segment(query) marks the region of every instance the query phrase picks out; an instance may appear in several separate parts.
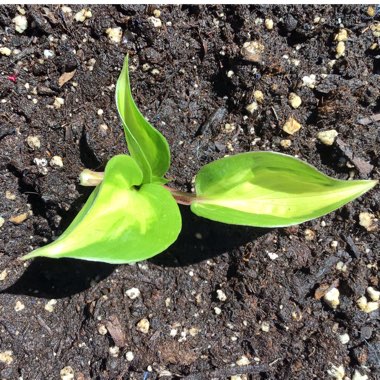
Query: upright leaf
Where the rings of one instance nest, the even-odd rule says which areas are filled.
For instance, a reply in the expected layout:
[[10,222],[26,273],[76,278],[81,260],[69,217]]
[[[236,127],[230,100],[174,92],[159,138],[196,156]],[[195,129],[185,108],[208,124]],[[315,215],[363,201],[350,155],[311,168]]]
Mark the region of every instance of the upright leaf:
[[290,156],[272,152],[249,152],[221,159],[204,166],[196,177],[196,189],[197,197],[191,206],[192,211],[198,215],[216,221],[233,224],[266,227],[276,227],[292,225],[322,216],[338,208],[366,192],[378,182],[362,180],[348,181],[337,180],[326,176],[310,165]]
[[143,183],[156,182],[162,183],[166,182],[163,178],[170,166],[170,152],[168,143],[161,133],[156,130],[144,117],[140,112],[135,103],[132,96],[129,77],[128,66],[128,54],[125,59],[123,67],[116,86],[116,102],[119,114],[123,124],[128,148],[132,157],[136,160],[143,173]]
[[181,218],[178,206],[169,191],[159,184],[142,184],[142,171],[133,159],[126,155],[119,155],[112,158],[106,166],[103,182],[96,188],[83,208],[65,232],[55,241],[24,256],[25,259],[41,256],[53,258],[59,258],[66,257],[111,263],[128,263],[143,260],[153,256],[163,251],[176,240],[181,228]]

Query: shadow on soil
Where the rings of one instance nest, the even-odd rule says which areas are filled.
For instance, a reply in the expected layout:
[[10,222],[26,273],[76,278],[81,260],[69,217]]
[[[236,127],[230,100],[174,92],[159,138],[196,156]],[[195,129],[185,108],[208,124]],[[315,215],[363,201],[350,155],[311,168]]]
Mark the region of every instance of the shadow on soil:
[[[214,222],[195,216],[188,207],[180,207],[183,219],[183,227],[178,239],[170,248],[163,253],[149,260],[150,262],[163,267],[182,267],[197,263],[217,256],[256,239],[266,233],[269,229],[261,229],[228,225]],[[45,298],[64,298],[82,292],[110,275],[116,269],[117,265],[69,259],[53,259],[39,258],[33,260],[21,277],[11,286],[0,292],[9,294],[24,295]]]

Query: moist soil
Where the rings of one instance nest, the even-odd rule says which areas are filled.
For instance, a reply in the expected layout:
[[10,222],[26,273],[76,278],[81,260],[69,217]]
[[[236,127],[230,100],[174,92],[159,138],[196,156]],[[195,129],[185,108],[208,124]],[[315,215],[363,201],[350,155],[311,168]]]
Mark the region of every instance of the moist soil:
[[[380,379],[380,348],[379,309],[367,313],[359,308],[356,300],[365,295],[369,286],[379,289],[379,238],[378,233],[379,187],[327,216],[290,228],[262,229],[226,225],[198,218],[182,205],[183,230],[177,242],[153,259],[133,265],[112,265],[71,260],[38,259],[24,263],[19,257],[57,238],[73,219],[92,189],[80,187],[77,177],[83,168],[102,170],[112,155],[128,152],[114,102],[115,85],[126,53],[130,54],[132,92],[141,111],[168,140],[172,155],[172,187],[191,192],[194,176],[203,165],[228,154],[269,149],[299,157],[329,175],[339,179],[379,178],[379,153],[380,131],[377,115],[380,110],[379,76],[380,70],[379,25],[376,7],[360,6],[154,6],[106,5],[88,6],[87,20],[76,21],[74,17],[84,6],[71,5],[71,12],[59,5],[0,6],[1,46],[11,50],[0,55],[0,215],[4,220],[0,233],[0,379],[230,379],[365,379]],[[257,41],[264,49],[248,60],[241,50],[246,41]],[[319,131],[336,130],[339,136],[332,145],[325,145],[316,138]],[[335,287],[340,291],[339,304],[335,309],[323,300],[324,293]],[[344,55],[337,57],[337,34],[342,27],[348,32]],[[302,128],[291,136],[281,129],[290,116],[300,123]],[[26,14],[28,28],[21,33],[15,31],[14,16]],[[120,27],[123,34],[120,42],[110,42],[106,29]],[[291,91],[299,95],[303,103],[295,110],[288,102]],[[263,95],[252,113],[246,110],[258,89]],[[375,218],[371,224],[361,225],[359,217],[364,212]],[[141,292],[135,299],[128,291],[134,287]]]

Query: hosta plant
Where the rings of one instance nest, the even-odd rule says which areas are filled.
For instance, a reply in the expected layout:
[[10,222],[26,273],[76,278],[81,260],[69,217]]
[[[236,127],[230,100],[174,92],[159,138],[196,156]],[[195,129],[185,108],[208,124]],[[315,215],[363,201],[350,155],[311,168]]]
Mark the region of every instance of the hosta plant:
[[170,166],[170,150],[166,139],[141,114],[132,98],[127,56],[116,87],[116,104],[123,126],[130,155],[117,155],[110,159],[103,174],[84,169],[80,177],[81,184],[96,186],[81,210],[63,234],[53,242],[26,255],[25,259],[40,257],[61,258],[65,257],[113,263],[128,263],[147,259],[163,251],[176,240],[181,230],[181,217],[178,203],[189,205],[196,215],[222,223],[262,227],[282,227],[301,223],[329,213],[366,192],[378,182],[371,180],[344,181],[331,178],[301,160],[279,153],[259,151],[245,153],[223,158],[208,164],[201,169],[195,178],[195,193],[183,193],[170,187],[165,176]]

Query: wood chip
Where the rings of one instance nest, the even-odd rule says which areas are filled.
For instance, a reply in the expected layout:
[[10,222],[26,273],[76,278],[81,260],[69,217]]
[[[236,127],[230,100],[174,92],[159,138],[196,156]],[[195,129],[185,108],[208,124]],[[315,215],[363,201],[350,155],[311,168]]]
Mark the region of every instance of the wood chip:
[[126,340],[125,333],[119,320],[117,316],[115,315],[111,315],[105,323],[106,327],[114,342],[116,346],[120,347],[124,347],[126,344]]
[[373,165],[357,157],[355,157],[352,151],[348,145],[339,138],[336,139],[336,144],[341,151],[355,166],[359,173],[362,177],[366,177],[370,174],[373,169]]
[[58,81],[59,87],[61,87],[66,83],[72,79],[76,72],[76,70],[74,70],[70,72],[66,72],[61,75]]

